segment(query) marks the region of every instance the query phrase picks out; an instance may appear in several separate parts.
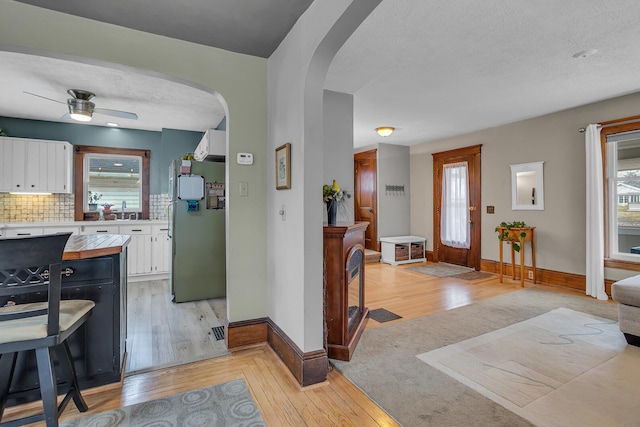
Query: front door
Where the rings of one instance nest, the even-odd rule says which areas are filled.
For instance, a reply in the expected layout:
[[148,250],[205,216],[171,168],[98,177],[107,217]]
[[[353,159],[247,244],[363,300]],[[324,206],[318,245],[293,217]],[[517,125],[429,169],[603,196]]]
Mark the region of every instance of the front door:
[[480,269],[480,209],[480,161],[481,145],[469,147],[433,154],[434,188],[434,262],[445,262]]
[[370,223],[365,232],[365,248],[377,251],[379,251],[377,233],[377,150],[371,150],[366,152],[358,153],[354,155],[354,213],[355,221],[365,221]]

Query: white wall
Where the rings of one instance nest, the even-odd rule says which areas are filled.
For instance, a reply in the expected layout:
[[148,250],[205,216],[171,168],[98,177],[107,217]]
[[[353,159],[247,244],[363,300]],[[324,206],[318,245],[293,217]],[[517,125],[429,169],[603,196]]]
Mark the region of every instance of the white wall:
[[[133,67],[137,71],[183,83],[219,95],[227,114],[228,159],[235,159],[238,152],[253,152],[255,164],[250,167],[238,165],[228,160],[226,182],[229,189],[227,200],[227,314],[230,322],[267,316],[266,220],[264,214],[267,204],[266,168],[273,165],[273,150],[267,151],[267,61],[262,58],[239,54],[103,23],[16,2],[0,0],[0,49],[47,56],[127,70]],[[241,181],[249,184],[249,197],[240,197],[237,190]]]
[[[529,225],[536,226],[536,263],[539,268],[585,275],[585,183],[586,177],[584,135],[577,130],[588,124],[636,115],[640,101],[640,94],[633,94],[544,116],[437,141],[432,141],[411,147],[411,233],[426,236],[428,249],[433,250],[433,205],[432,201],[433,173],[432,153],[478,144],[482,144],[481,187],[482,237],[481,258],[491,260],[499,260],[499,245],[494,228],[502,221],[524,221]],[[511,211],[510,165],[534,161],[544,161],[544,185],[545,211]],[[605,269],[606,278],[617,279],[628,276],[627,272]],[[487,205],[495,206],[495,214],[486,214]],[[530,251],[526,251],[526,263],[530,265]]]
[[[275,191],[275,172],[270,168],[267,176],[269,200],[267,214],[269,244],[268,248],[269,316],[304,353],[323,348],[323,306],[322,233],[324,207],[321,202],[321,191],[324,169],[323,105],[325,76],[333,56],[346,40],[381,0],[325,0],[312,3],[268,61],[268,109],[269,113],[268,150],[273,165],[274,148],[286,142],[292,143],[292,189]],[[287,208],[286,220],[282,221],[278,212],[283,204]]]
[[[338,209],[337,222],[354,223],[354,201],[353,197],[354,183],[353,138],[353,95],[324,90],[324,106],[323,110],[324,120],[324,147],[323,184],[331,185],[334,179],[338,182],[341,188],[353,196],[347,199]],[[323,221],[327,222],[327,215],[325,209]],[[318,199],[322,204],[322,199]]]
[[[386,237],[410,235],[410,193],[411,189],[410,180],[410,147],[379,143],[377,152],[378,186],[378,237]],[[405,189],[403,194],[386,192],[386,185],[404,185]]]

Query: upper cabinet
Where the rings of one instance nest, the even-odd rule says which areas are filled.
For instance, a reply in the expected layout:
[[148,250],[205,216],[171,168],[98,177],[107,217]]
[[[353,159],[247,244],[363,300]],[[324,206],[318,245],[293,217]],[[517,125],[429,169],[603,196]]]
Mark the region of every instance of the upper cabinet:
[[226,131],[221,130],[209,129],[205,133],[199,144],[194,152],[194,158],[198,161],[214,161],[223,162],[225,161],[226,147]]
[[0,137],[0,192],[51,193],[72,193],[73,165],[72,161],[73,155],[72,145],[67,142],[18,138]]

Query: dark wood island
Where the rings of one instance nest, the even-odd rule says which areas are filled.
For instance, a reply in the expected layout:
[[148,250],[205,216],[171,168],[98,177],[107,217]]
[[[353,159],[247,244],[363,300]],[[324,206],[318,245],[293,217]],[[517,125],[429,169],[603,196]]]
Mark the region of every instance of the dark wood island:
[[[65,248],[62,266],[62,299],[90,299],[96,304],[86,323],[77,330],[68,340],[77,373],[81,390],[93,387],[120,382],[124,371],[126,345],[127,246],[130,240],[129,235],[82,235],[71,236]],[[36,363],[34,354],[27,352],[19,355],[12,385],[10,390],[11,396],[7,403],[12,405],[40,399]],[[14,302],[21,303],[45,301],[47,296],[36,293]],[[59,387],[59,394],[66,393],[66,387]]]

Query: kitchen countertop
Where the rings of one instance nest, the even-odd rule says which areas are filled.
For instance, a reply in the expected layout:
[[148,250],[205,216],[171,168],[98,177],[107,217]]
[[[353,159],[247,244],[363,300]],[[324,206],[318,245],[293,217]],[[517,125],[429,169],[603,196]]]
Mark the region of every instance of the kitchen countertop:
[[27,227],[72,226],[101,225],[105,225],[148,224],[154,225],[159,224],[167,224],[169,220],[107,220],[103,221],[61,221],[39,222],[0,222],[0,228]]
[[103,234],[93,235],[70,236],[64,250],[63,260],[68,260],[92,258],[120,253],[122,252],[124,247],[130,242],[131,238],[129,235]]

